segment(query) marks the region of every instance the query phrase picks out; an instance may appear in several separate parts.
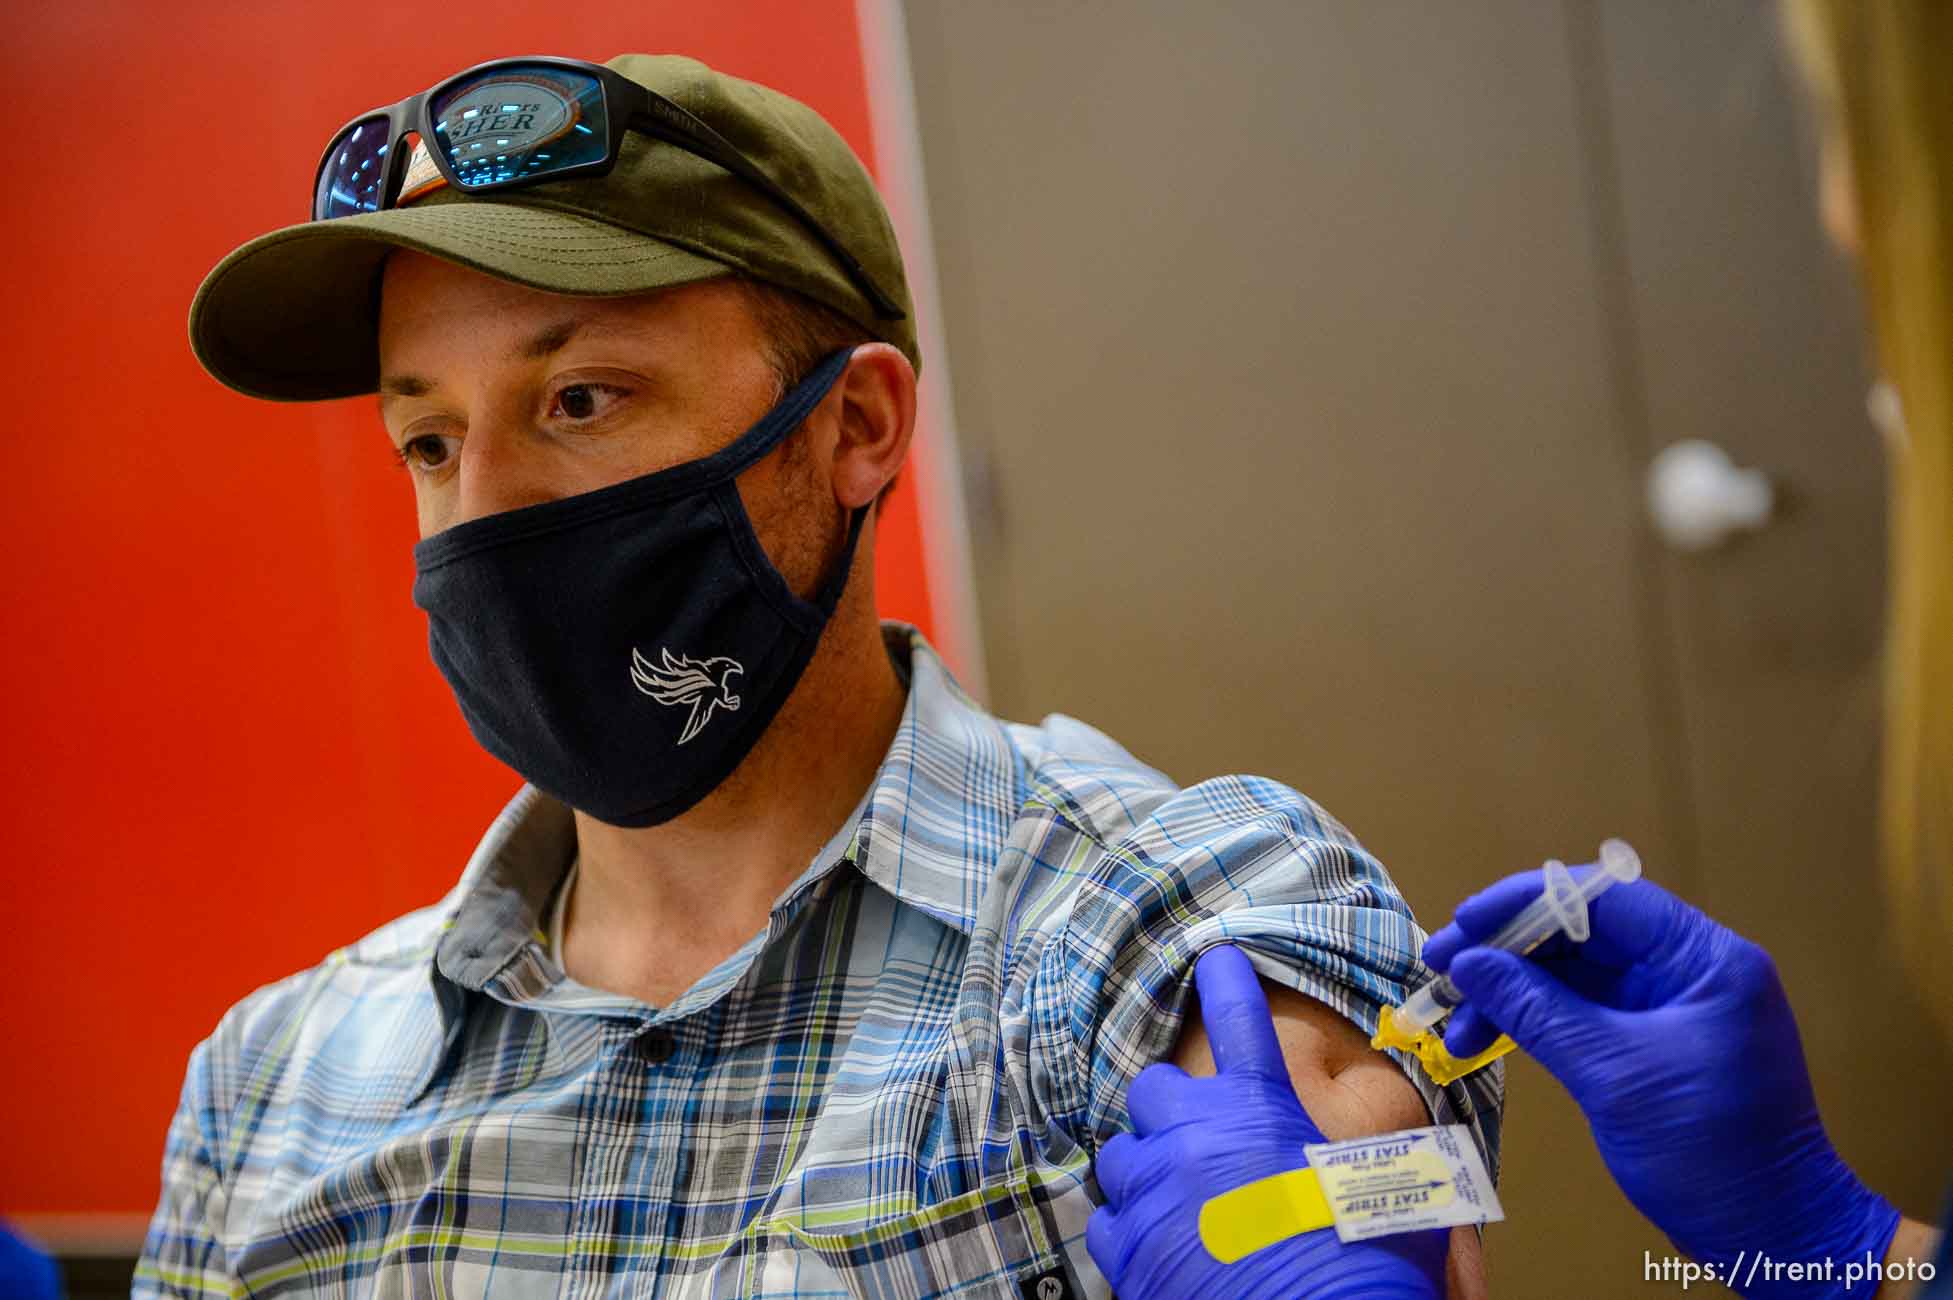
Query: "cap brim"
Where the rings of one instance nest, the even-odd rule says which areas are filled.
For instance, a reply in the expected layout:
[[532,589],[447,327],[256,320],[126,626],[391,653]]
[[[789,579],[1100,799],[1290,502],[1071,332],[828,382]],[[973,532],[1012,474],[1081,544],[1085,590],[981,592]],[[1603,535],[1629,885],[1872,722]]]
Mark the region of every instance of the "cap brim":
[[544,207],[469,200],[430,203],[288,227],[246,242],[217,265],[201,284],[190,310],[190,342],[199,360],[218,380],[244,394],[276,400],[317,400],[375,392],[378,377],[377,336],[380,266],[394,248],[408,248],[532,288],[571,295],[614,296],[655,290],[729,274],[729,265],[615,225]]

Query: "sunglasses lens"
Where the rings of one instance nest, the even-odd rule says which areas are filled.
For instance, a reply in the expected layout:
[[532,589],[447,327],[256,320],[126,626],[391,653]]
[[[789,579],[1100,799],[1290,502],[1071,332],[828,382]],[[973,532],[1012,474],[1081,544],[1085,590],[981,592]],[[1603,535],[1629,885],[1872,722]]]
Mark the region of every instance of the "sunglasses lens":
[[319,174],[313,211],[315,221],[378,210],[387,168],[389,123],[386,117],[373,117],[355,123],[333,141]]
[[548,65],[501,65],[471,80],[449,88],[430,104],[435,140],[464,188],[486,186],[520,177],[546,175],[604,158],[610,137],[602,84],[593,76]]

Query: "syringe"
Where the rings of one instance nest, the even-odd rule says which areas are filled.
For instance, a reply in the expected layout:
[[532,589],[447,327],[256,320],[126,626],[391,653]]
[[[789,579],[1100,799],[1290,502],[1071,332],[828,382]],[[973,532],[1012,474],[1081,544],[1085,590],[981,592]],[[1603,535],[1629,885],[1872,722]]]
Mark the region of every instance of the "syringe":
[[[1632,847],[1620,839],[1609,839],[1600,846],[1598,867],[1579,880],[1557,859],[1544,864],[1544,891],[1483,944],[1525,955],[1554,935],[1564,932],[1573,942],[1585,942],[1590,933],[1588,909],[1591,900],[1616,883],[1633,881],[1641,875],[1641,861]],[[1447,975],[1439,975],[1418,989],[1398,1007],[1383,1009],[1372,1045],[1379,1050],[1394,1047],[1415,1053],[1437,1083],[1449,1083],[1507,1053],[1517,1044],[1503,1035],[1483,1052],[1462,1061],[1449,1055],[1435,1029],[1466,998]]]

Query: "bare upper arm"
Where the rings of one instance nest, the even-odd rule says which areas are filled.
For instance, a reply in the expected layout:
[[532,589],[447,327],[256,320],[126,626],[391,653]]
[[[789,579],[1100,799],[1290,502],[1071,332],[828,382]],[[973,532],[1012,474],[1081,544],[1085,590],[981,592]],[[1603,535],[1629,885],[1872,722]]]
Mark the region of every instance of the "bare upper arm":
[[[1332,1140],[1429,1125],[1433,1120],[1420,1096],[1393,1058],[1372,1049],[1362,1031],[1328,1006],[1294,990],[1262,980],[1275,1027],[1299,1097],[1318,1128]],[[1483,1261],[1477,1232],[1467,1226],[1452,1230],[1447,1267],[1447,1290],[1452,1297],[1469,1300],[1485,1296]],[[1171,1060],[1190,1074],[1212,1076],[1215,1072],[1211,1046],[1199,1016],[1197,999],[1192,998]]]

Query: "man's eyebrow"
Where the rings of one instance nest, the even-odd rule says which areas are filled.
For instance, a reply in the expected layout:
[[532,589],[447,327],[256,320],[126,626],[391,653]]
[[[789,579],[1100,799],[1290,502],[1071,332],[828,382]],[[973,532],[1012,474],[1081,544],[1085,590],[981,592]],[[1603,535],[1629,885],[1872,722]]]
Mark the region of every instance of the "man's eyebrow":
[[584,318],[569,318],[544,328],[532,336],[515,350],[515,354],[524,359],[533,360],[545,357],[559,350],[568,343],[573,336],[589,322]]
[[[602,318],[572,317],[557,322],[540,330],[515,348],[513,355],[530,360],[541,359],[561,349],[580,332],[607,334],[627,332],[618,322]],[[433,381],[416,375],[404,374],[381,377],[377,390],[382,398],[425,396],[436,387]]]
[[434,385],[431,381],[416,375],[404,375],[384,376],[379,380],[377,391],[383,399],[387,397],[416,397],[423,396],[432,391]]
[[574,337],[581,335],[587,337],[645,336],[644,326],[639,322],[613,314],[593,312],[582,316],[566,318],[539,331],[515,349],[514,355],[527,360],[541,359],[561,349]]

